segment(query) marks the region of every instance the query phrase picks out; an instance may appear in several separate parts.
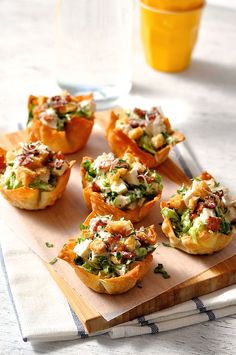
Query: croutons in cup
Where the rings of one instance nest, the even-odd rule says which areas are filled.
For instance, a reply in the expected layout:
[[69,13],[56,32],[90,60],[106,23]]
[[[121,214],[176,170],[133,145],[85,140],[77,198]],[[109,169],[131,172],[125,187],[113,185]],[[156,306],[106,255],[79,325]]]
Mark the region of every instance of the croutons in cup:
[[117,158],[111,153],[103,153],[94,160],[89,157],[84,157],[81,164],[81,172],[84,198],[88,208],[92,209],[97,213],[102,215],[111,214],[116,218],[123,217],[133,222],[137,222],[144,218],[149,213],[151,209],[160,198],[162,191],[162,187],[161,179],[156,170],[147,168],[135,157],[129,153],[125,153],[121,158]]
[[173,146],[185,139],[184,135],[172,129],[168,118],[164,117],[160,110],[155,107],[148,111],[136,108],[133,110],[116,114],[111,111],[110,121],[107,130],[107,139],[113,153],[120,157],[121,157],[128,148],[132,154],[139,158],[142,163],[151,168],[159,165],[167,159],[169,152]]
[[68,262],[74,269],[76,273],[85,285],[98,293],[119,294],[126,292],[135,286],[137,281],[141,280],[148,271],[151,266],[153,257],[152,253],[156,248],[156,233],[154,225],[137,229],[132,225],[131,221],[123,219],[115,220],[111,215],[103,216],[98,215],[93,211],[80,227],[81,231],[77,239],[71,239],[64,246],[59,255],[60,258]]
[[66,187],[70,174],[71,168],[76,161],[67,162],[62,153],[55,153],[39,141],[31,143],[20,143],[18,149],[7,152],[0,148],[0,190],[4,198],[16,207],[29,210],[38,210],[54,204],[56,200],[61,197]]
[[161,213],[164,219],[162,225],[162,229],[165,235],[169,238],[171,246],[178,248],[190,254],[210,254],[220,250],[227,246],[232,239],[233,233],[233,228],[236,221],[236,201],[231,201],[228,194],[228,190],[215,181],[210,174],[203,172],[201,175],[193,179],[191,186],[183,186],[167,201],[161,201]]
[[94,122],[94,115],[95,105],[92,94],[81,96],[73,96],[65,92],[63,94],[51,97],[41,96],[37,97],[31,95],[28,100],[28,111],[29,113],[27,125],[28,141],[40,141],[55,151],[60,151],[65,154],[77,152],[85,146],[92,130]]

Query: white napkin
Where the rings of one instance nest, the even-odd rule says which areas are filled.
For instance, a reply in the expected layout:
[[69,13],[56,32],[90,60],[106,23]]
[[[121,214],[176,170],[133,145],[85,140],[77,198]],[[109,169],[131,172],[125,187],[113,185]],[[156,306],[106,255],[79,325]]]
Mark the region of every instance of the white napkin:
[[112,338],[129,337],[144,334],[155,334],[165,331],[183,327],[206,321],[211,321],[215,319],[236,313],[236,286],[231,286],[204,296],[183,303],[178,305],[134,320],[117,326],[105,331],[88,335],[84,329],[83,325],[70,307],[66,299],[42,262],[21,240],[15,238],[5,225],[1,224],[0,228],[1,232],[1,240],[2,254],[1,259],[3,268],[8,281],[10,297],[14,306],[22,336],[24,341],[37,342],[42,342],[60,340],[69,340],[79,338],[84,338],[108,332]]

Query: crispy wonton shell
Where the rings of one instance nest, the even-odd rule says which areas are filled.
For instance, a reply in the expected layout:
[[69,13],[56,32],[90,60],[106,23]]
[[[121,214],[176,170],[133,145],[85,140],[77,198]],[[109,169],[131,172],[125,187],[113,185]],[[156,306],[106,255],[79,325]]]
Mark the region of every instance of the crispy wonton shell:
[[[198,243],[195,243],[190,235],[186,235],[180,238],[175,235],[171,222],[168,218],[164,218],[162,225],[162,230],[165,235],[169,238],[170,244],[171,246],[182,250],[190,254],[211,254],[218,251],[222,249],[228,245],[232,239],[233,233],[227,235],[217,232],[211,233],[206,230],[204,230],[198,234],[197,239]],[[164,200],[161,204],[161,208],[167,207],[169,205]]]
[[132,210],[122,210],[118,208],[107,203],[106,202],[100,192],[94,192],[91,187],[87,186],[87,181],[85,175],[86,175],[86,171],[82,165],[84,160],[88,160],[93,161],[93,159],[89,157],[84,157],[80,167],[82,179],[83,195],[86,205],[88,209],[93,210],[99,215],[106,215],[110,214],[114,216],[114,219],[119,219],[123,217],[128,220],[134,223],[141,221],[145,216],[147,216],[150,211],[161,197],[161,191],[150,201],[145,202],[142,207],[138,207]]
[[[82,117],[77,116],[72,118],[71,121],[66,124],[65,131],[58,131],[43,124],[38,118],[38,113],[34,113],[31,122],[27,125],[28,141],[39,141],[48,146],[54,151],[60,151],[65,154],[68,154],[76,152],[82,149],[86,144],[91,133],[93,126],[94,122],[94,118],[87,119]],[[31,95],[28,100],[28,107],[29,109],[31,104],[36,105],[38,104],[38,97],[33,96]],[[76,96],[78,102],[86,99],[90,99],[94,96],[90,95],[83,96]],[[43,97],[43,99],[47,100],[47,97]]]
[[[120,129],[115,127],[118,116],[113,112],[111,112],[110,119],[106,134],[108,142],[114,154],[120,157],[128,150],[135,156],[139,158],[140,161],[148,167],[151,168],[158,166],[166,160],[171,149],[173,145],[168,145],[161,149],[156,152],[155,156],[141,149],[136,142],[131,139]],[[176,140],[174,145],[184,140],[185,138],[183,134],[176,131],[171,134]]]
[[62,195],[65,189],[70,176],[71,169],[75,162],[76,161],[71,161],[69,167],[62,176],[59,177],[55,189],[51,191],[40,191],[40,190],[27,187],[22,187],[15,189],[7,189],[3,187],[0,187],[1,193],[5,199],[9,201],[12,205],[21,209],[32,210],[37,210],[44,209],[48,206],[53,205]]
[[[153,258],[152,254],[148,254],[143,261],[137,261],[132,264],[132,269],[122,276],[110,278],[102,278],[101,276],[93,274],[88,271],[82,267],[75,265],[73,261],[76,255],[73,251],[76,241],[74,240],[69,240],[69,242],[64,245],[63,249],[59,253],[58,257],[68,262],[74,269],[76,273],[84,284],[88,287],[95,291],[99,293],[114,294],[120,294],[126,292],[132,288],[136,285],[137,281],[141,280],[148,271],[151,265]],[[93,211],[87,218],[84,223],[85,225],[89,224],[90,219],[96,216],[96,213]],[[154,228],[152,233],[155,233],[155,239],[156,235]]]

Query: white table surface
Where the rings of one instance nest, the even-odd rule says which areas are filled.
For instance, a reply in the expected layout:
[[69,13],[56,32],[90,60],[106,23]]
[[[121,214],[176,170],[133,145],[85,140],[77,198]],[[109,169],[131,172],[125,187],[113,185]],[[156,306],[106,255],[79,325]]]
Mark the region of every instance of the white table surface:
[[[146,66],[139,47],[135,56],[133,94],[156,99],[178,128],[184,131],[202,166],[235,191],[236,123],[236,10],[213,7],[208,6],[204,13],[200,36],[191,67],[183,73],[169,74],[154,72]],[[7,122],[13,128],[18,120],[25,122],[27,98],[29,94],[58,93],[53,74],[53,32],[54,0],[24,0],[18,1],[0,0],[0,19],[0,105],[1,109],[0,122],[0,133]],[[0,277],[0,354],[9,355],[38,353],[63,354],[134,354],[138,353],[155,354],[236,354],[236,315],[219,320],[157,335],[148,335],[125,339],[111,340],[107,335],[84,340],[33,345],[22,341],[13,309],[9,299],[5,280],[1,270]]]

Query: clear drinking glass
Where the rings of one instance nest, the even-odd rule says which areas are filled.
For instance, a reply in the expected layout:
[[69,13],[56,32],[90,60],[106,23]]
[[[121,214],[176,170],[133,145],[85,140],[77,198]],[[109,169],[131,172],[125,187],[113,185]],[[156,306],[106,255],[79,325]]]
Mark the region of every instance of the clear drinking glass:
[[129,92],[132,86],[131,79],[131,67],[133,7],[133,0],[58,0],[57,4],[56,39],[56,71],[57,81],[60,87],[67,90],[72,94],[91,91],[94,92],[95,101],[104,102],[115,99]]

